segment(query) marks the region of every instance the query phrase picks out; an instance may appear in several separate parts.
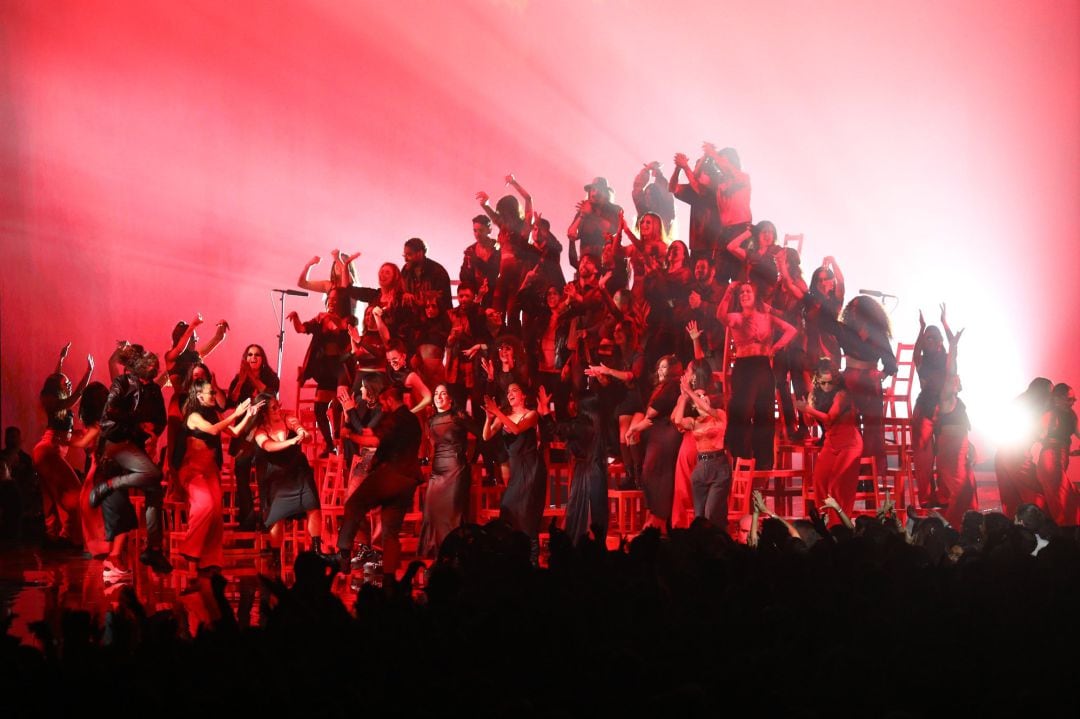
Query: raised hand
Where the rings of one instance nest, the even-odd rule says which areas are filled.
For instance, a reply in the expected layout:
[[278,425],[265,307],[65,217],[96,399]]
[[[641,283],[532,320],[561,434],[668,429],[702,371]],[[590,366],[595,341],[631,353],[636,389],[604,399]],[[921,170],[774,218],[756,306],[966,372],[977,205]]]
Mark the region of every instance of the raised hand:
[[702,336],[702,331],[698,328],[698,324],[696,320],[690,320],[686,326],[686,330],[692,341],[696,341]]
[[486,205],[489,201],[489,196],[485,191],[481,191],[476,193],[475,198],[479,201],[481,205]]
[[321,262],[321,257],[317,255],[311,258],[307,263],[309,267],[317,265]]
[[72,343],[69,341],[61,348],[59,356],[61,360],[66,359],[69,353]]
[[920,308],[918,319],[919,321],[920,335],[924,329],[925,331],[926,325],[923,313]]
[[674,162],[676,166],[683,169],[688,171],[690,170],[688,158],[684,153],[676,153],[674,156]]
[[514,175],[512,173],[505,175],[505,183],[508,185],[514,185],[516,181]]
[[760,514],[770,514],[765,504],[764,498],[761,494],[760,490],[753,490],[752,497],[753,507],[754,511]]
[[538,414],[545,416],[550,413],[550,407],[551,399],[545,387],[541,385],[537,393],[537,410]]
[[87,373],[90,374],[94,370],[95,364],[92,354],[87,354],[87,368],[88,366]]
[[356,407],[354,398],[351,393],[346,389],[342,389],[337,398],[344,411],[348,412]]
[[203,317],[201,313],[197,313],[194,318],[189,324],[193,326],[197,326],[203,323],[204,321]]
[[836,499],[831,496],[827,496],[824,500],[822,504],[823,508],[833,510],[837,512],[841,511],[840,505],[838,503]]

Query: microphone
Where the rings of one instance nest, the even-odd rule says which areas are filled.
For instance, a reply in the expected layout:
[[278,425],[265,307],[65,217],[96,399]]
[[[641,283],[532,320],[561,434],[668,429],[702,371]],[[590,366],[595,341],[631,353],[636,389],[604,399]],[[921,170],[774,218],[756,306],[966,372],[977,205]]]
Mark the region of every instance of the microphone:
[[897,296],[887,293],[875,290],[867,289],[861,289],[858,291],[860,295],[861,294],[873,297],[880,298],[890,298],[897,299]]
[[272,291],[294,296],[308,296],[310,293],[302,291],[289,289],[273,289]]

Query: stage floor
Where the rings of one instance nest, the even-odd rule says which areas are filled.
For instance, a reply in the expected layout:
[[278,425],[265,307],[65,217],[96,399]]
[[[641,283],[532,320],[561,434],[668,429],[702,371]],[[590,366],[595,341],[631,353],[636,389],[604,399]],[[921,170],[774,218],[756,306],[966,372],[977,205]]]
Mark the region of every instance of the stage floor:
[[[32,645],[40,646],[31,628],[34,623],[45,620],[58,632],[59,618],[64,610],[82,609],[100,618],[118,601],[121,584],[105,585],[102,575],[102,561],[88,558],[78,552],[6,545],[0,547],[0,612],[11,617],[11,634]],[[201,592],[195,572],[180,562],[172,573],[160,577],[141,565],[135,568],[130,584],[148,613],[171,612],[193,634],[211,615],[210,597],[203,582]],[[268,572],[267,559],[260,557],[240,561],[222,571],[227,581],[226,596],[241,626],[257,626],[272,596],[259,574]],[[993,472],[976,472],[979,506],[984,512],[1001,508]],[[335,577],[333,590],[351,610],[364,574],[355,570],[352,575]],[[415,595],[422,596],[423,571],[414,583]],[[402,562],[402,570],[416,557],[405,555]],[[609,546],[617,546],[618,537],[610,537]],[[290,571],[285,573],[285,583],[292,584]]]

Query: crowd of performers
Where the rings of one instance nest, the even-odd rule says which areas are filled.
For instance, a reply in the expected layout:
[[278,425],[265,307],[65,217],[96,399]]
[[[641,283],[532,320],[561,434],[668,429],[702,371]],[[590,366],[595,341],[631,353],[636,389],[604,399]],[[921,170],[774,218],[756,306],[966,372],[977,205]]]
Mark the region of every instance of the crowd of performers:
[[[229,331],[225,321],[200,345],[200,317],[177,325],[163,360],[142,345],[122,342],[110,360],[111,386],[90,382],[93,359],[74,388],[62,372],[66,347],[39,395],[49,428],[32,454],[43,488],[47,531],[53,538],[84,542],[89,552],[105,555],[106,580],[130,575],[124,539],[137,522],[128,493],[144,493],[147,545],[139,559],[160,573],[171,570],[162,542],[162,502],[167,490],[188,503],[188,530],[179,552],[207,573],[221,567],[223,524],[219,475],[225,451],[234,457],[242,528],[264,527],[278,544],[282,519],[305,516],[314,550],[336,558],[347,573],[354,559],[373,556],[368,511],[381,508],[383,564],[389,573],[399,564],[398,534],[429,462],[420,553],[433,557],[443,537],[466,520],[471,463],[484,462],[491,481],[505,485],[500,516],[538,546],[547,482],[543,445],[559,437],[575,459],[565,523],[570,538],[607,532],[608,463],[622,462],[626,487],[643,490],[648,526],[664,530],[685,520],[686,508],[726,529],[732,458],[753,458],[757,469],[773,468],[775,438],[822,445],[812,481],[823,509],[852,513],[861,457],[873,457],[877,474],[886,472],[882,379],[897,372],[888,318],[878,302],[862,294],[845,303],[845,281],[836,259],[827,256],[806,281],[797,248],[778,245],[775,225],[751,218],[749,179],[733,149],[707,145],[695,164],[679,153],[669,181],[653,161],[633,179],[633,227],[602,176],[590,182],[565,235],[572,278],[563,275],[563,243],[512,174],[504,179],[513,190],[491,206],[487,193],[476,193],[482,212],[472,219],[473,242],[463,249],[455,298],[449,273],[416,237],[404,243],[404,266],[385,261],[367,287],[358,278],[356,256],[334,251],[328,279],[312,279],[318,256],[301,269],[298,287],[325,294],[325,311],[303,322],[295,311],[287,316],[294,330],[312,338],[299,377],[316,385],[315,418],[323,456],[341,451],[352,474],[337,548],[322,546],[319,496],[303,445],[315,436],[279,407],[279,381],[261,344],[247,345],[227,390],[204,362]],[[911,418],[917,499],[958,527],[964,512],[977,507],[967,420],[956,363],[961,332],[951,332],[941,305],[942,330],[921,320],[914,358],[922,388]],[[1076,425],[1071,388],[1040,380],[1021,400],[1033,427],[1027,446],[1001,452],[998,467],[1006,513],[1028,500],[1042,504],[1059,523],[1075,524],[1078,501],[1064,473]],[[83,485],[65,457],[69,445],[91,448]],[[687,242],[673,239],[676,199],[690,205]],[[723,365],[728,345],[735,347],[729,378]],[[256,481],[262,516],[256,515],[250,482]],[[83,430],[73,433],[77,402]]]

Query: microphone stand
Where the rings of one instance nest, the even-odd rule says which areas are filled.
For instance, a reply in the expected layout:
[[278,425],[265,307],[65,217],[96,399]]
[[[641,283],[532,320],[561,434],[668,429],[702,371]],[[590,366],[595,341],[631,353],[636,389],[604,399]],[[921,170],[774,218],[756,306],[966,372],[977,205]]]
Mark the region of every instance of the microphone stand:
[[284,322],[285,318],[284,307],[284,298],[287,293],[285,290],[270,290],[273,292],[278,292],[280,296],[279,299],[280,306],[279,323],[278,344],[277,363],[277,374],[280,379],[281,375],[283,356],[283,349],[285,334]]

